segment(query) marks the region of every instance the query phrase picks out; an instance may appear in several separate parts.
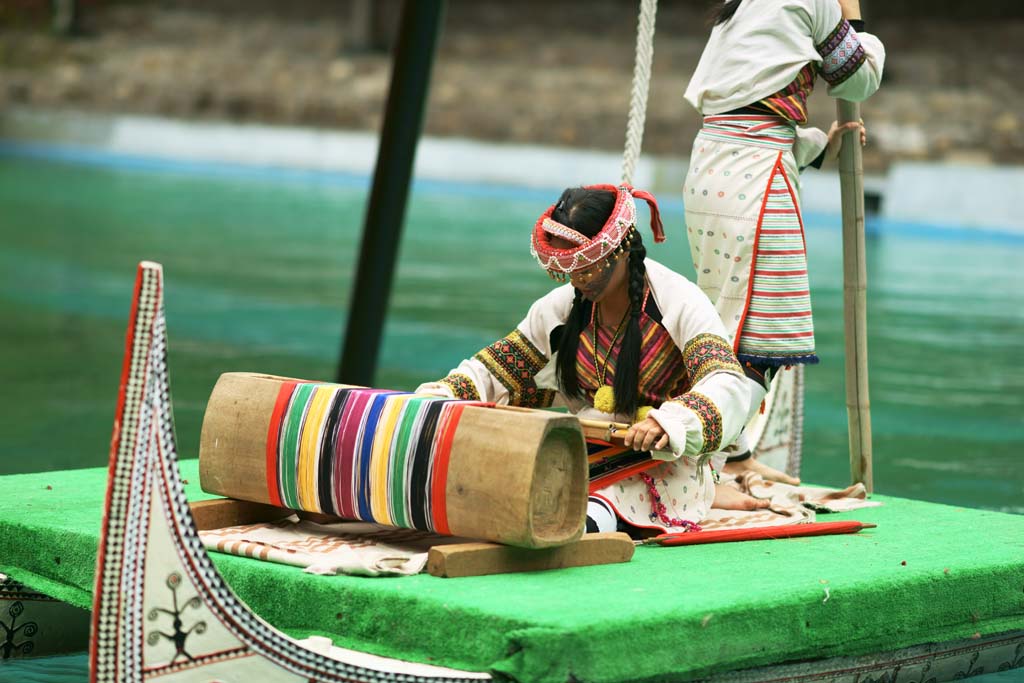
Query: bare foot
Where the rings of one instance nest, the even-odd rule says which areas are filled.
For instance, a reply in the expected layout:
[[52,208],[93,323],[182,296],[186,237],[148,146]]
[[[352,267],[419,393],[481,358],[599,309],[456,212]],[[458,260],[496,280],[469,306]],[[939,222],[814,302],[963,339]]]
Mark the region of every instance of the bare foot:
[[775,481],[796,486],[800,485],[800,480],[777,470],[757,460],[753,456],[744,460],[732,462],[726,462],[724,468],[724,472],[732,475],[738,477],[748,472],[753,472],[760,475],[766,481]]
[[717,509],[744,510],[750,511],[760,509],[765,509],[770,507],[770,500],[755,498],[736,489],[728,485],[719,483],[715,485],[715,497],[712,507]]

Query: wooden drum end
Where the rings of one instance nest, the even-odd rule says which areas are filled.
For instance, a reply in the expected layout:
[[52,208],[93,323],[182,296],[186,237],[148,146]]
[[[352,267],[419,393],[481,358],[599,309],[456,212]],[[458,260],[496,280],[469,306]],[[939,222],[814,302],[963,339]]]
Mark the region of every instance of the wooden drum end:
[[584,440],[578,427],[554,426],[545,434],[539,450],[531,488],[529,518],[534,540],[534,547],[548,547],[566,544],[579,540],[584,533],[587,495],[586,453]]

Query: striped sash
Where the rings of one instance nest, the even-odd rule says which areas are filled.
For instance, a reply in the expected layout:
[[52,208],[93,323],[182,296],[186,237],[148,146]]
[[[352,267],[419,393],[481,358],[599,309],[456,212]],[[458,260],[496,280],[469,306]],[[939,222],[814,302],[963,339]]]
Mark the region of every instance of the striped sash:
[[703,139],[737,143],[783,151],[791,149],[796,135],[793,125],[780,117],[768,115],[717,115],[705,117],[698,137]]

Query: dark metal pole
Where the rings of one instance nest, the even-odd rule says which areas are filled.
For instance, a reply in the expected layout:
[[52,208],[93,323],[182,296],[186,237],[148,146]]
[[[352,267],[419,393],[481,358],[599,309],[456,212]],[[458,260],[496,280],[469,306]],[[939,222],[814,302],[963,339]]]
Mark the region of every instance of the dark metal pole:
[[346,384],[372,385],[401,235],[413,166],[426,103],[433,60],[443,14],[444,0],[404,0],[398,38],[395,44],[391,80],[371,193],[366,213],[361,247],[337,380]]

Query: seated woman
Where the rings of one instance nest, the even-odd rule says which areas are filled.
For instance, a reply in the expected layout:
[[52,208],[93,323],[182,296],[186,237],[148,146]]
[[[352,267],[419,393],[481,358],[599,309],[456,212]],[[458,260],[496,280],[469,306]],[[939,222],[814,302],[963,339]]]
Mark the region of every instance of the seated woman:
[[[704,517],[716,499],[716,471],[724,461],[719,449],[734,441],[764,396],[764,387],[747,378],[733,352],[716,310],[697,285],[649,258],[636,225],[635,196],[650,204],[655,241],[664,240],[659,213],[653,195],[626,187],[597,185],[570,189],[535,222],[530,251],[553,278],[568,282],[535,302],[515,331],[464,361],[441,381],[422,385],[416,391],[535,408],[564,404],[579,418],[630,423],[623,448],[591,447],[591,498],[588,513],[588,531],[616,530],[616,517],[636,527],[670,531],[687,530]],[[769,504],[723,488],[721,506],[749,509]]]

